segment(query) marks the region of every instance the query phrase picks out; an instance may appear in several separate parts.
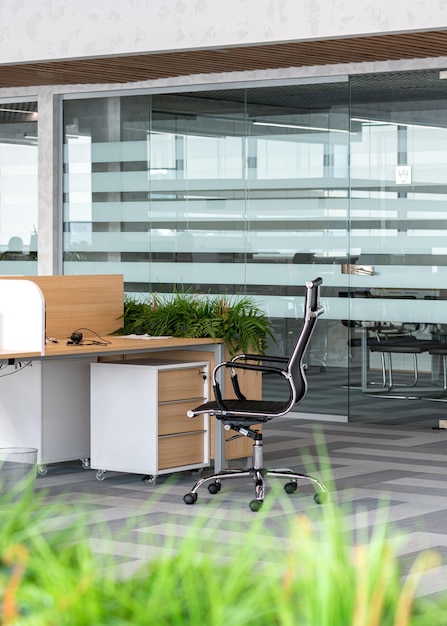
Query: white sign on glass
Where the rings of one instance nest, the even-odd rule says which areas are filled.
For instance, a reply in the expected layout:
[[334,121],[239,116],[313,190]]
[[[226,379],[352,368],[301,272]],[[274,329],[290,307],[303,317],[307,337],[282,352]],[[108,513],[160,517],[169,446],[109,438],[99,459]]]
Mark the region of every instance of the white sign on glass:
[[396,184],[405,184],[407,185],[412,183],[412,170],[411,165],[398,165],[395,169],[395,180]]

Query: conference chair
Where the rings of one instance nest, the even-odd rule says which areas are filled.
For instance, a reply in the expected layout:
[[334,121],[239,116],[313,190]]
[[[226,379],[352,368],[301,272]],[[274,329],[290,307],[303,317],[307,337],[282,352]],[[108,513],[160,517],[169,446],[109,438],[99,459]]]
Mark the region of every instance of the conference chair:
[[[418,398],[426,393],[439,391],[439,386],[422,387],[418,386],[419,378],[418,356],[427,353],[434,354],[432,350],[444,347],[440,340],[432,339],[419,339],[413,333],[419,330],[419,324],[403,323],[399,325],[391,324],[386,328],[382,328],[378,332],[379,340],[368,345],[370,351],[380,353],[382,358],[386,356],[388,360],[387,375],[387,382],[383,392],[379,391],[377,395],[381,397],[398,398]],[[413,362],[412,378],[406,383],[395,383],[392,355],[411,355]]]
[[[225,469],[216,474],[199,479],[183,499],[186,504],[193,504],[197,501],[199,488],[206,485],[210,494],[218,494],[225,479],[250,477],[254,480],[255,498],[248,505],[252,511],[258,511],[263,504],[265,492],[265,477],[272,476],[287,479],[284,489],[286,493],[291,494],[297,490],[299,480],[310,481],[315,489],[314,501],[320,505],[327,499],[327,488],[318,478],[286,468],[268,469],[263,466],[263,434],[256,426],[285,415],[304,399],[307,391],[307,383],[303,361],[304,356],[319,317],[324,311],[319,301],[321,277],[305,283],[304,317],[300,332],[290,357],[270,356],[252,354],[236,355],[232,360],[217,364],[212,373],[212,381],[214,392],[214,400],[205,403],[187,412],[188,418],[206,414],[213,416],[222,423],[225,430],[235,431],[238,436],[246,436],[253,440],[253,466],[249,469]],[[240,371],[249,371],[278,376],[283,380],[287,389],[287,397],[283,400],[255,400],[244,397],[237,378]],[[227,399],[222,397],[220,380],[226,369],[230,370],[232,385],[236,398]]]

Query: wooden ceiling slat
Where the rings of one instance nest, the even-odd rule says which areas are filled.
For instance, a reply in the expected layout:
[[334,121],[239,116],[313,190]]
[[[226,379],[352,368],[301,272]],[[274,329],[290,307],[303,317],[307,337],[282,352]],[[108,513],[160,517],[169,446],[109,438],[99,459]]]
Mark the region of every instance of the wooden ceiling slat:
[[10,87],[67,84],[90,84],[134,82],[182,75],[255,70],[294,66],[327,65],[339,63],[353,63],[431,57],[447,56],[447,31],[434,31],[412,33],[357,37],[319,41],[294,42],[233,48],[222,50],[202,50],[115,57],[34,63],[0,66],[0,87]]

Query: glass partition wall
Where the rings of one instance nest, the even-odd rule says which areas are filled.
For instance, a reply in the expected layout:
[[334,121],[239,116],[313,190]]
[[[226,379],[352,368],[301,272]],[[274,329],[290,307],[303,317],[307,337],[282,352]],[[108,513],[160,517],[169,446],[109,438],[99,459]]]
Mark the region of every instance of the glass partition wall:
[[[346,259],[348,248],[348,155],[349,149],[348,80],[344,78],[329,82],[319,80],[293,85],[256,88],[206,90],[191,92],[65,100],[64,105],[65,150],[64,163],[64,268],[65,274],[94,273],[124,273],[125,292],[137,297],[153,292],[166,293],[181,288],[212,294],[253,296],[273,320],[275,339],[269,350],[284,354],[289,351],[299,331],[303,311],[304,283],[322,274],[327,311],[317,327],[307,359],[308,373],[320,384],[321,394],[329,394],[335,383],[327,375],[332,364],[347,366],[346,343],[333,337],[333,330],[347,314],[348,302],[330,304],[340,279],[333,267]],[[346,420],[348,393],[344,388],[336,406],[311,402],[300,406],[303,411],[334,414]],[[271,380],[264,379],[264,394],[278,394]]]
[[350,274],[351,318],[350,333],[351,343],[358,342],[353,351],[351,387],[361,386],[361,391],[351,391],[350,419],[368,419],[375,416],[392,423],[414,422],[422,426],[436,426],[446,406],[433,401],[447,400],[443,373],[447,343],[446,263],[447,193],[446,175],[447,159],[447,83],[438,70],[351,77],[351,139],[350,250],[355,260]]
[[[301,413],[333,419],[407,421],[415,414],[427,424],[440,405],[429,401],[443,395],[443,356],[430,354],[428,350],[388,353],[373,343],[391,339],[444,341],[444,274],[447,249],[443,244],[444,210],[445,129],[447,81],[441,81],[437,71],[316,80],[233,89],[224,88],[171,93],[66,99],[64,103],[64,274],[123,273],[126,293],[143,297],[151,292],[168,293],[179,287],[209,294],[252,295],[272,319],[275,337],[269,351],[288,354],[300,328],[305,281],[322,275],[324,312],[305,360],[311,392],[299,407]],[[278,391],[268,376],[264,381],[264,394],[274,397]],[[414,391],[422,383],[427,392]]]
[[37,207],[38,203],[37,180],[38,159],[37,134],[37,101],[9,102],[0,102],[0,274],[9,275],[37,275]]

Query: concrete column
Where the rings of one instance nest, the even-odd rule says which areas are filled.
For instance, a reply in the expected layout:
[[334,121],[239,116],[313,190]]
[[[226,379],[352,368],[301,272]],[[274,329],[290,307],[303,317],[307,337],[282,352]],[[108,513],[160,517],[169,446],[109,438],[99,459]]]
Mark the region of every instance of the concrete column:
[[38,91],[38,240],[38,275],[50,275],[61,274],[62,268],[62,202],[61,185],[62,174],[61,133],[60,98],[54,94],[54,89],[50,87],[40,87]]

